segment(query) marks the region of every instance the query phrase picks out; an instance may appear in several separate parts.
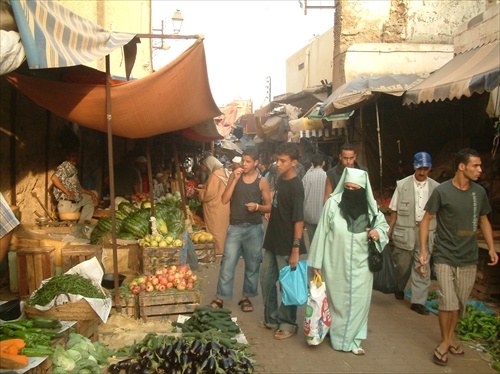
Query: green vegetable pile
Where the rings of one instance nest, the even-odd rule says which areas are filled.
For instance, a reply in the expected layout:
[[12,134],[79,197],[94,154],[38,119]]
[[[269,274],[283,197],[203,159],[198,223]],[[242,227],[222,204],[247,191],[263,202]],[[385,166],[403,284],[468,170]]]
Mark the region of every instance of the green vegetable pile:
[[485,351],[489,353],[492,357],[492,367],[500,372],[500,317],[489,314],[483,311],[479,311],[476,307],[469,305],[466,310],[466,312],[459,320],[455,331],[463,341],[470,341],[474,340],[479,342]]
[[194,337],[200,339],[202,339],[214,333],[221,335],[222,338],[231,338],[240,332],[240,328],[238,326],[231,318],[231,310],[226,308],[217,308],[197,306],[194,311],[192,316],[186,321],[182,323],[173,322],[171,325],[182,328],[183,336],[188,337]]
[[62,325],[58,319],[51,317],[42,317],[34,316],[30,319],[7,322],[0,324],[0,340],[4,340],[17,338],[21,339],[25,342],[26,346],[20,350],[20,353],[29,357],[35,357],[48,356],[52,354],[54,350],[51,346],[53,340],[64,336],[58,333]]
[[29,298],[27,302],[29,306],[39,305],[43,306],[48,304],[57,296],[62,293],[66,293],[70,294],[79,295],[89,298],[98,298],[103,299],[107,297],[97,288],[94,285],[89,279],[77,274],[61,274],[53,277],[40,288]]
[[101,374],[104,368],[109,365],[107,358],[111,356],[112,352],[103,344],[99,342],[91,342],[88,338],[76,333],[72,330],[66,345],[66,351],[61,345],[57,345],[54,351],[52,358],[54,366],[52,370],[52,374]]

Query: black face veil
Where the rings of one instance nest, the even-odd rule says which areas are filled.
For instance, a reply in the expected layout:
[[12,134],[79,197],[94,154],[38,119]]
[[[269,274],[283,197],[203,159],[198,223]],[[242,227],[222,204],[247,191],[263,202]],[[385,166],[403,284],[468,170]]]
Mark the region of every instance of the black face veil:
[[364,188],[360,188],[355,190],[344,189],[341,200],[340,205],[344,218],[350,220],[355,220],[364,214],[368,214],[368,207],[366,195],[366,191]]

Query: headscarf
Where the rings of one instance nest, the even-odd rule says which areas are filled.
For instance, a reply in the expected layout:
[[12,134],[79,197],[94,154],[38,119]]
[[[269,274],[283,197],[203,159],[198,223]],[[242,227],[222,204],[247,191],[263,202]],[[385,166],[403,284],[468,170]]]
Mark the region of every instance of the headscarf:
[[354,168],[345,168],[343,172],[339,182],[336,187],[332,195],[332,196],[336,196],[336,201],[341,201],[342,195],[345,189],[343,185],[347,182],[354,183],[358,185],[364,189],[366,194],[366,199],[368,207],[368,213],[372,216],[378,214],[378,206],[376,201],[373,196],[373,194],[369,180],[368,173],[360,169]]
[[213,156],[207,156],[202,162],[203,165],[208,169],[210,173],[213,173],[214,171],[223,167],[223,165],[218,159]]

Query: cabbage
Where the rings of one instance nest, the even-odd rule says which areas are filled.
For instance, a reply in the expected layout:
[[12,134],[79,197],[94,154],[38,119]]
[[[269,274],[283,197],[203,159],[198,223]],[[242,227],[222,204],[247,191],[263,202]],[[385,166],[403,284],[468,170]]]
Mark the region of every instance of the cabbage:
[[56,366],[60,369],[67,372],[71,371],[75,368],[76,364],[74,360],[67,353],[62,346],[63,345],[57,345],[54,351],[52,358],[52,360],[55,366]]
[[81,360],[82,358],[82,354],[78,351],[74,349],[70,349],[66,351],[66,353],[75,363]]

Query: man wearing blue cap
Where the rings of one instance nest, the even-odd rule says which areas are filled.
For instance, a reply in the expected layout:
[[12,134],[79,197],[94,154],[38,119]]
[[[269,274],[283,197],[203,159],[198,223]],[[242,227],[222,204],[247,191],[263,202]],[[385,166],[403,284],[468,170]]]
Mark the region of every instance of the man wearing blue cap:
[[[419,236],[419,225],[425,213],[424,208],[431,193],[439,184],[428,176],[432,166],[431,156],[425,152],[419,152],[414,155],[414,167],[415,173],[397,182],[397,187],[394,193],[389,207],[392,211],[389,221],[390,227],[388,234],[392,239],[394,244],[393,257],[395,263],[396,277],[398,285],[398,291],[394,293],[397,299],[404,299],[404,291],[411,274],[412,281],[411,288],[411,309],[420,314],[425,315],[430,313],[425,307],[431,282],[430,275],[430,263],[422,267],[419,262],[420,249]],[[434,236],[436,228],[435,218],[430,224],[427,251],[430,255],[432,249]]]

